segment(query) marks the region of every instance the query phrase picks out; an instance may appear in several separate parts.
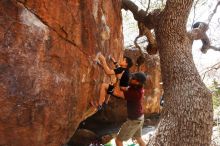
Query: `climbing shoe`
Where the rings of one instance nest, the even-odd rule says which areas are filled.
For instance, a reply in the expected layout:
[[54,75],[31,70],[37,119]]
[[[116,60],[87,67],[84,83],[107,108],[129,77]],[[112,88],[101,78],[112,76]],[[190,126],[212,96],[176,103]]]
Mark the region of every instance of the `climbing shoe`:
[[97,107],[98,111],[102,110],[102,105],[100,105]]
[[107,107],[107,103],[105,101],[102,106],[103,109],[105,110]]

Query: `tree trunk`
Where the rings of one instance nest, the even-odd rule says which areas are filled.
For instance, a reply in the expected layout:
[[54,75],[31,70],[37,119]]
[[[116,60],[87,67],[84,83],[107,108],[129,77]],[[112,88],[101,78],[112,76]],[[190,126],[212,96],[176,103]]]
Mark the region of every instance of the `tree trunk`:
[[187,19],[193,0],[180,0],[178,1],[168,0],[156,30],[156,35],[161,61],[162,78],[163,82],[165,105],[155,136],[150,141],[147,145],[154,146],[210,146],[212,130],[212,104],[211,95],[201,80],[194,64],[191,50],[192,48],[192,40],[187,36],[186,27]]

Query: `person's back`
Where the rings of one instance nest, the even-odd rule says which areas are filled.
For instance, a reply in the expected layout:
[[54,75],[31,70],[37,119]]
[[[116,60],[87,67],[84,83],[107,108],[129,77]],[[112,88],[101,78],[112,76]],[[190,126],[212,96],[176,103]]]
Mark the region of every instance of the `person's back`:
[[119,97],[124,98],[126,101],[127,99],[127,108],[128,118],[126,122],[124,122],[120,129],[120,130],[115,141],[117,146],[121,146],[123,145],[123,141],[126,141],[131,138],[135,138],[140,146],[145,146],[145,143],[142,138],[142,128],[144,121],[144,116],[143,112],[142,103],[144,95],[144,89],[143,87],[147,78],[145,74],[141,72],[139,72],[133,74],[129,83],[129,87],[121,93],[121,91],[119,90],[115,90],[115,94]]
[[132,119],[136,119],[143,115],[142,101],[143,99],[144,93],[144,89],[142,88],[137,88],[133,86],[130,86],[126,92],[124,92],[125,99],[127,100],[127,108],[128,118],[132,120]]

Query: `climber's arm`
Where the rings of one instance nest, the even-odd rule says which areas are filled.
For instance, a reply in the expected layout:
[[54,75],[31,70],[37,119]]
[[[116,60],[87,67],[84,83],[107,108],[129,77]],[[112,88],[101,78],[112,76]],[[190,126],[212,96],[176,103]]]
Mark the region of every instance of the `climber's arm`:
[[114,96],[120,98],[125,99],[124,94],[124,93],[119,87],[115,87],[113,94]]
[[115,66],[115,68],[119,67],[119,65],[117,61],[111,56],[109,57],[111,61],[112,61]]
[[99,54],[99,59],[101,62],[101,64],[104,70],[107,75],[114,75],[115,73],[113,69],[110,69],[108,65],[107,64],[105,57],[101,54],[100,56]]

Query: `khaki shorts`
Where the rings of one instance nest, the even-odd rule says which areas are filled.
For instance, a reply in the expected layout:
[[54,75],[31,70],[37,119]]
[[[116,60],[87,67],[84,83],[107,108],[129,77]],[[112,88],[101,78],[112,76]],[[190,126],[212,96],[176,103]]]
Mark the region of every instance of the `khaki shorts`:
[[142,129],[144,121],[144,117],[138,120],[131,120],[129,119],[124,123],[123,124],[121,127],[117,137],[121,140],[124,141],[126,141],[133,137],[136,138],[141,137],[142,135]]

